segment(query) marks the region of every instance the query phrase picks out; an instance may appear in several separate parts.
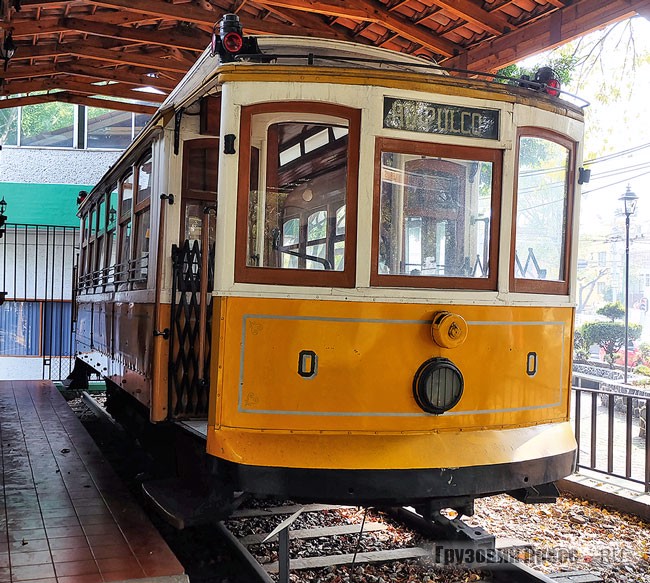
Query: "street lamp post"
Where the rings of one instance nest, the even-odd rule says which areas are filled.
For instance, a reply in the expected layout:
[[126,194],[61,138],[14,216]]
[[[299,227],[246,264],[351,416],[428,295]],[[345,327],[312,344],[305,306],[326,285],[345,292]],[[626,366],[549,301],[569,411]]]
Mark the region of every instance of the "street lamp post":
[[625,225],[626,231],[625,260],[625,334],[624,357],[624,384],[627,384],[628,378],[628,343],[629,321],[629,242],[630,216],[635,212],[638,199],[637,195],[631,191],[630,187],[628,184],[625,194],[618,199],[624,202],[624,210],[626,221]]

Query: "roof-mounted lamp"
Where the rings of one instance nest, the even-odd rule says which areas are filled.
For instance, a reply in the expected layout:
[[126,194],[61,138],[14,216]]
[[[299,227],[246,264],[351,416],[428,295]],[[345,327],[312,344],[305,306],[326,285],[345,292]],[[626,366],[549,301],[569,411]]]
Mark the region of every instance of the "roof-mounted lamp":
[[219,55],[222,63],[227,63],[236,61],[240,55],[244,55],[259,54],[259,49],[255,37],[244,37],[243,30],[238,15],[229,13],[223,15],[222,19],[214,25],[212,34],[211,53],[212,57]]
[[14,55],[16,50],[16,46],[13,40],[11,31],[5,35],[4,41],[0,45],[0,57],[4,62],[4,69],[6,72],[8,65],[9,61]]

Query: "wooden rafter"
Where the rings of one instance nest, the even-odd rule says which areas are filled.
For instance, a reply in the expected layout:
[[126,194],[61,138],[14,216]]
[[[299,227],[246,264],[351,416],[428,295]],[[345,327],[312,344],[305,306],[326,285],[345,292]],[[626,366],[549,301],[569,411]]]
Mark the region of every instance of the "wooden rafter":
[[344,17],[354,20],[381,23],[405,37],[440,54],[451,56],[462,52],[462,47],[444,38],[437,36],[426,29],[413,23],[406,18],[389,11],[378,2],[370,0],[358,0],[353,3],[342,0],[262,0],[264,4],[323,14],[336,17]]
[[[117,50],[93,46],[93,39],[86,40],[67,43],[60,43],[27,47],[21,50],[16,58],[16,62],[29,59],[68,55],[122,65],[130,65],[150,68],[155,71],[169,71],[183,74],[188,70],[192,63],[186,60],[163,59],[149,56],[140,52]],[[124,48],[128,46],[123,44],[114,42],[115,48]]]
[[87,105],[87,106],[140,113],[151,115],[156,111],[157,107],[141,104],[137,104],[105,99],[98,99],[64,91],[45,94],[11,98],[4,100],[0,100],[0,109],[33,105],[55,101],[69,103]]
[[66,25],[70,29],[89,34],[139,42],[148,44],[172,47],[196,51],[202,51],[207,47],[210,41],[210,35],[200,30],[195,30],[192,34],[182,31],[178,28],[153,31],[127,26],[118,26],[95,22],[90,22],[85,19],[69,18],[64,20]]
[[[12,1],[0,0],[0,29],[12,32],[18,48],[5,73],[0,66],[0,95],[8,96],[46,90],[47,94],[38,98],[47,101],[54,92],[91,100],[97,96],[138,100],[137,87],[155,87],[165,93],[169,92],[209,43],[213,27],[226,11],[234,11],[240,17],[245,33],[260,35],[273,34],[318,37],[382,46],[435,59],[448,67],[492,71],[602,26],[637,13],[650,14],[650,0],[535,0],[527,3],[520,0],[497,0],[486,2],[475,0],[21,0],[21,12],[16,12]],[[150,102],[159,104],[163,95],[150,96]],[[113,83],[96,85],[102,78]]]
[[447,12],[476,25],[493,34],[498,35],[509,31],[513,28],[505,16],[498,12],[488,12],[469,0],[433,0],[434,3],[442,8]]
[[168,91],[172,90],[180,79],[180,77],[169,79],[147,75],[136,71],[132,68],[116,69],[100,68],[89,64],[75,63],[58,63],[55,66],[57,72],[85,77],[89,77],[98,80],[103,80],[114,81],[138,87],[145,87],[149,86]]
[[66,90],[70,92],[83,94],[91,96],[105,96],[123,99],[128,99],[153,103],[160,103],[164,100],[166,93],[162,94],[136,91],[119,83],[99,85],[93,85],[88,78],[79,77],[80,81],[74,80],[78,77],[67,75],[60,75],[47,79],[40,79],[36,81],[17,81],[13,84],[14,88],[17,93],[26,94],[37,92],[57,90]]
[[572,4],[515,31],[481,44],[467,52],[463,59],[457,57],[445,60],[442,65],[491,72],[537,53],[557,46],[603,26],[632,16],[650,5],[650,0],[612,0],[605,2],[598,0],[578,0]]

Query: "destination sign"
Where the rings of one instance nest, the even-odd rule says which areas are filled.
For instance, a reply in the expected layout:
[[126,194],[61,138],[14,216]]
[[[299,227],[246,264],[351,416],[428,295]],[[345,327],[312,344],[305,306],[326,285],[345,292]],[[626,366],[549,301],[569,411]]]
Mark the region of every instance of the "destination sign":
[[499,139],[499,110],[483,109],[385,97],[384,102],[384,110],[383,127],[388,128],[425,133],[478,138],[495,140]]

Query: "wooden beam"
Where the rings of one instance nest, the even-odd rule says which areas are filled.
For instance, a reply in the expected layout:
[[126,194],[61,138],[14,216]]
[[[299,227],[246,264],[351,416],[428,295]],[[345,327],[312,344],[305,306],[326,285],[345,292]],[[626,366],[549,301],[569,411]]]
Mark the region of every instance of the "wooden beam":
[[109,25],[98,22],[90,22],[86,19],[72,18],[65,19],[67,28],[94,35],[127,40],[162,46],[173,47],[196,51],[202,51],[209,45],[211,36],[200,30],[195,30],[192,35],[176,29],[148,30],[126,26]]
[[55,65],[56,72],[92,78],[99,80],[115,81],[129,85],[133,85],[139,87],[144,87],[149,86],[158,88],[162,90],[171,91],[177,84],[180,79],[171,80],[160,77],[150,77],[145,74],[134,73],[127,69],[106,69],[80,63],[59,63]]
[[479,71],[492,72],[540,52],[550,49],[609,24],[628,18],[649,7],[650,0],[611,0],[607,2],[600,0],[575,0],[574,3],[539,19],[532,23],[504,36],[482,43],[467,52],[467,63],[464,67],[459,56],[442,61],[442,65],[454,68],[466,68]]
[[509,31],[514,28],[503,14],[496,11],[488,12],[469,0],[432,0],[434,4],[462,19],[466,21],[474,24],[492,34],[499,35]]
[[439,54],[450,56],[455,55],[463,51],[462,47],[442,37],[437,36],[427,29],[413,23],[404,17],[390,12],[381,3],[368,0],[357,0],[353,3],[343,0],[260,0],[260,4],[270,5],[339,17],[355,20],[379,23],[396,32],[402,36]]
[[64,92],[58,93],[51,93],[55,100],[70,103],[77,104],[100,108],[152,115],[157,111],[158,107],[107,99],[99,99],[79,94]]
[[[114,8],[123,11],[136,11],[140,13],[144,12],[154,17],[164,19],[171,19],[189,22],[202,26],[212,27],[226,12],[225,10],[207,9],[191,4],[175,4],[158,0],[90,0],[96,5],[108,8]],[[246,33],[251,34],[266,34],[315,36],[313,27],[316,24],[313,19],[302,19],[299,27],[276,22],[270,22],[266,20],[245,15],[240,15],[240,21]],[[324,22],[319,22],[317,30],[320,36],[345,40],[350,40],[348,35],[334,30],[329,27]]]
[[397,32],[402,36],[435,52],[447,56],[457,55],[465,50],[462,47],[442,37],[436,35],[430,30],[412,23],[407,18],[394,14],[383,8],[378,3],[371,0],[358,0],[358,3],[364,6],[368,11],[374,22],[377,22]]
[[167,96],[162,94],[148,93],[135,91],[118,83],[106,85],[93,85],[86,77],[81,81],[71,80],[69,75],[60,74],[49,79],[40,79],[36,81],[14,81],[7,87],[11,91],[0,90],[1,95],[11,95],[44,91],[61,90],[88,95],[95,95],[136,100],[153,103],[161,103]]
[[[54,17],[45,17],[35,20],[27,20],[15,21],[10,24],[0,22],[0,28],[12,29],[14,38],[27,37],[38,34],[61,33],[69,30],[64,18]],[[98,12],[94,15],[89,17],[78,17],[78,20],[90,23],[95,23],[100,22],[105,24],[122,25],[127,25],[144,21],[151,19],[150,15],[141,13],[104,11],[106,12]]]
[[62,102],[85,105],[123,111],[152,115],[157,111],[156,107],[111,100],[96,99],[66,92],[54,92],[47,94],[19,97],[0,100],[0,109],[2,109],[53,102]]
[[106,8],[110,8],[127,11],[135,11],[151,15],[161,19],[171,19],[198,24],[207,24],[212,25],[221,18],[222,12],[204,9],[192,4],[175,4],[158,0],[89,0],[89,3]]
[[170,71],[184,74],[194,64],[188,60],[177,61],[173,59],[163,59],[149,56],[138,51],[119,51],[114,49],[129,47],[120,42],[112,43],[116,46],[112,50],[95,46],[98,39],[90,38],[86,40],[67,43],[59,43],[47,45],[25,46],[20,46],[20,50],[17,50],[12,62],[35,58],[56,57],[62,55],[70,55],[122,65],[130,65],[150,68],[156,71]]
[[52,75],[57,73],[54,64],[48,64],[44,65],[32,66],[14,67],[10,65],[6,72],[0,68],[0,79],[10,80],[13,79],[19,79],[34,78]]
[[287,8],[303,12],[323,14],[328,16],[339,17],[362,21],[368,20],[368,10],[358,2],[350,2],[346,0],[260,0],[256,3],[262,5],[276,6],[282,8]]

